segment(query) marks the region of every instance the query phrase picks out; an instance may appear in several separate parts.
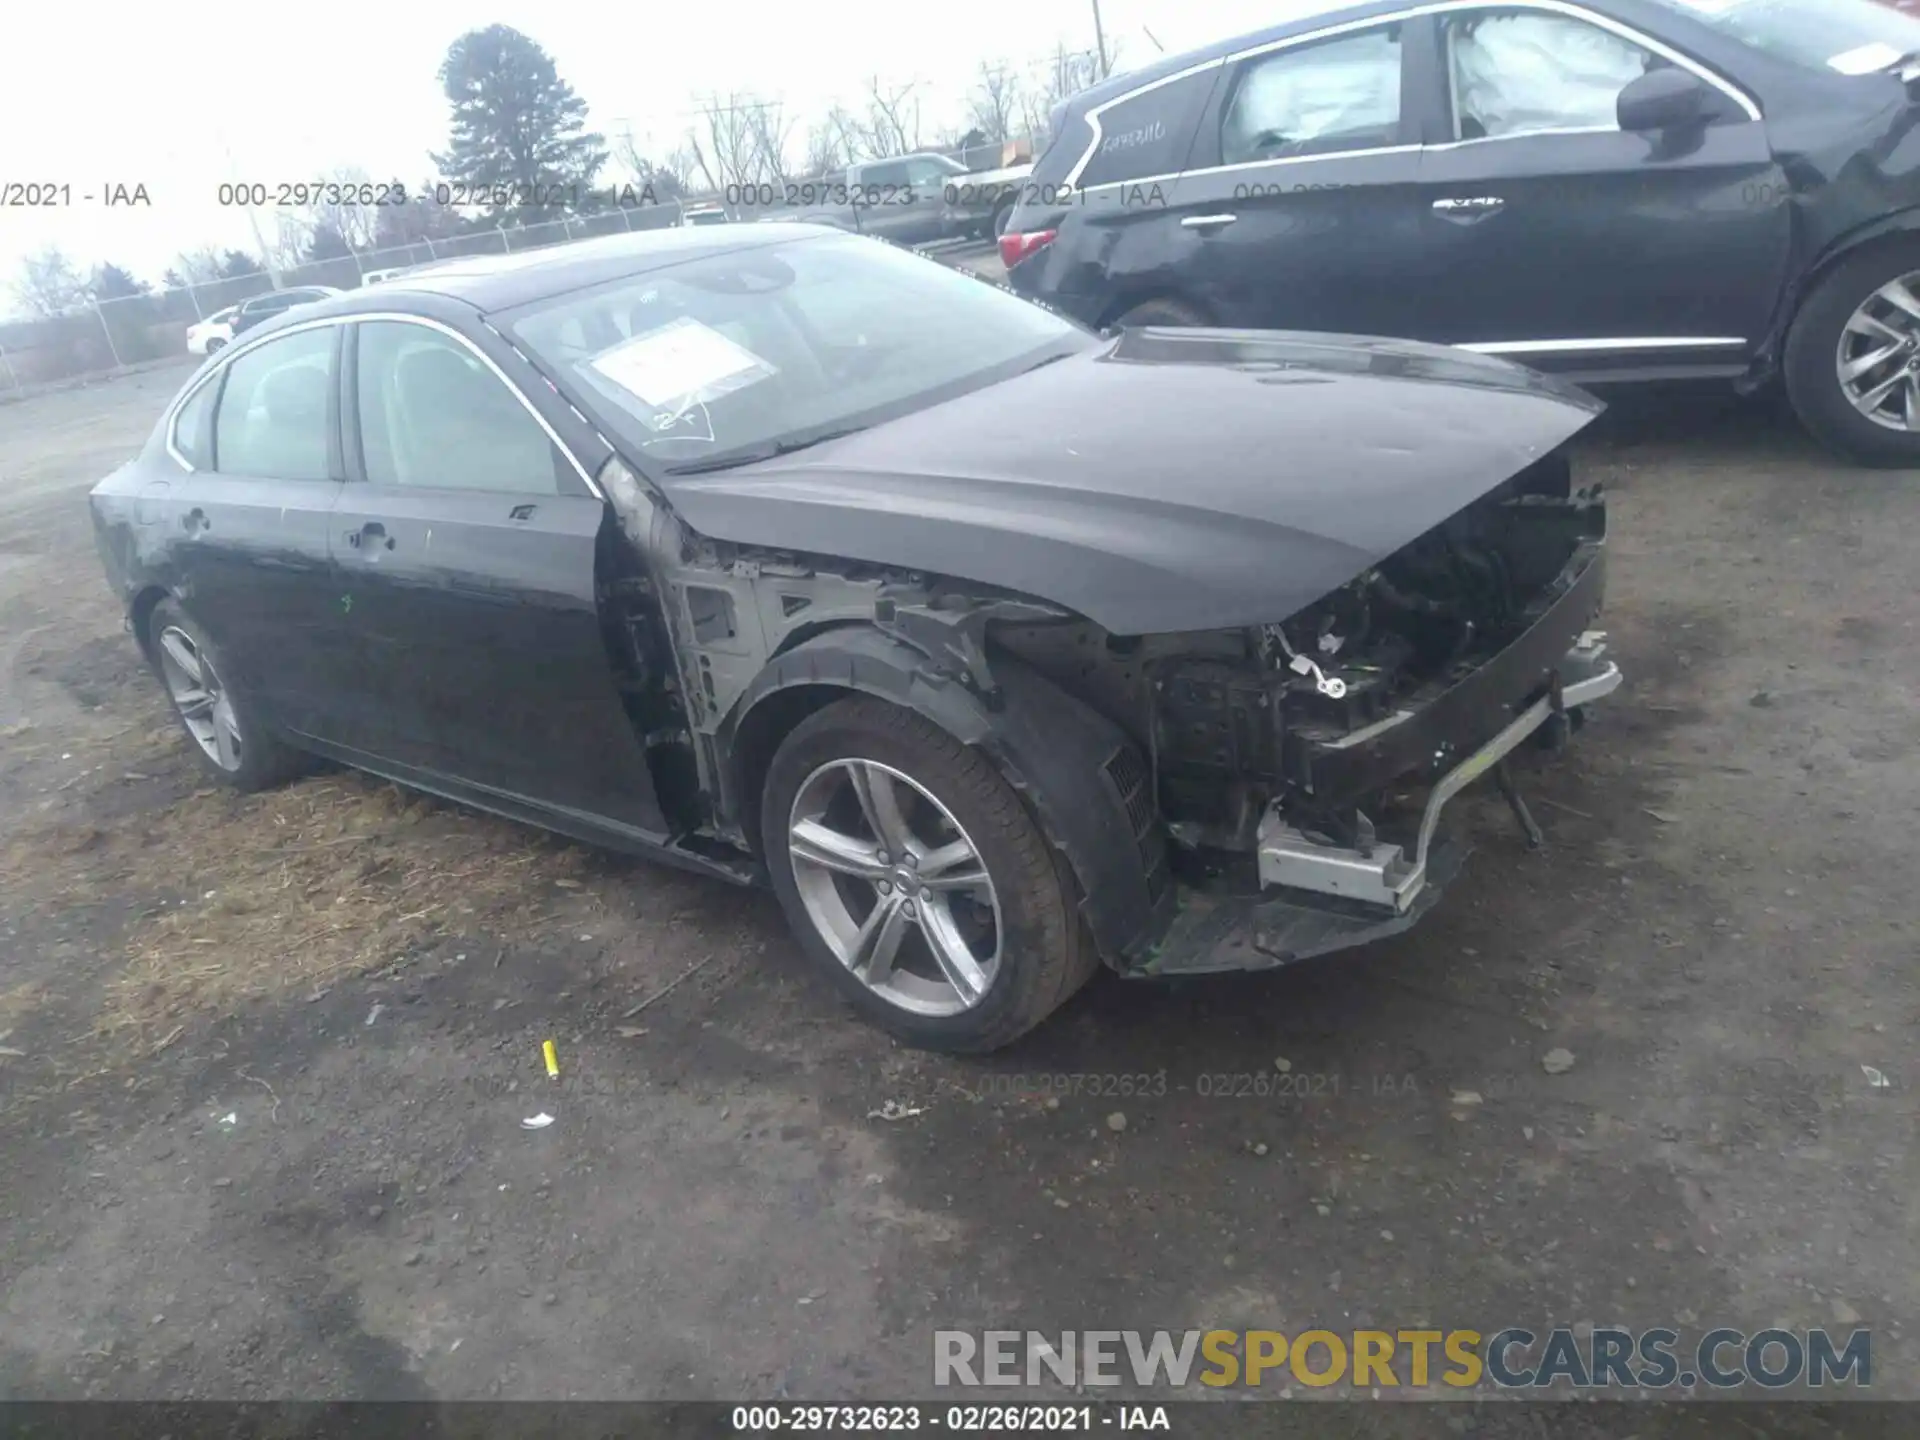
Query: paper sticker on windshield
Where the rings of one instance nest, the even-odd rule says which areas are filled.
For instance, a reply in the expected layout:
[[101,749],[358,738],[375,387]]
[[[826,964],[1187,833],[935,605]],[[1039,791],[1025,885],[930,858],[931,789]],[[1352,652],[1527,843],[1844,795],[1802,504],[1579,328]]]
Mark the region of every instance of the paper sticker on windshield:
[[1829,67],[1845,75],[1865,75],[1885,70],[1901,60],[1901,52],[1888,44],[1875,42],[1844,52],[1829,59]]
[[597,355],[590,363],[598,374],[655,409],[678,415],[697,403],[708,402],[775,374],[777,368],[713,329],[693,319],[681,318],[632,338]]

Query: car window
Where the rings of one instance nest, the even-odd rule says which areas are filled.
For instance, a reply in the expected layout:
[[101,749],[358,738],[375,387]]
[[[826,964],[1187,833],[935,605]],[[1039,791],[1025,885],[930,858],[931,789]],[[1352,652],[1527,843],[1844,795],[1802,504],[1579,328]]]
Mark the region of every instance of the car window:
[[1891,69],[1920,53],[1920,19],[1877,0],[1656,0],[1660,3],[1771,55],[1806,68],[1846,74],[1862,74]]
[[334,327],[325,326],[276,338],[237,357],[229,364],[215,419],[213,465],[218,472],[273,479],[322,481],[331,478],[328,457],[329,405],[333,384]]
[[211,434],[207,423],[212,409],[214,397],[220,388],[216,379],[199,386],[176,414],[173,432],[173,446],[196,469],[207,469],[210,454]]
[[903,162],[884,162],[863,167],[861,174],[861,183],[865,185],[896,185],[905,184],[907,177],[907,168]]
[[1230,164],[1393,145],[1399,136],[1402,88],[1400,26],[1394,25],[1275,53],[1249,63],[1240,77],[1222,123],[1222,162]]
[[[1098,136],[1086,150],[1088,122],[1084,115],[1061,143],[1084,153],[1075,182],[1083,188],[1139,180],[1144,177],[1173,175],[1184,167],[1203,108],[1210,99],[1218,77],[1216,70],[1204,69],[1137,94],[1126,95],[1108,103],[1100,115]],[[1068,106],[1056,106],[1050,126],[1059,135]]]
[[907,170],[909,182],[917,187],[932,186],[939,186],[952,177],[955,172],[940,161],[928,158],[910,162]]
[[870,238],[841,235],[761,246],[694,260],[526,307],[507,328],[588,413],[662,467],[701,462],[837,428],[875,422],[1094,343],[1084,331],[1023,299],[943,264]]
[[509,387],[464,344],[430,327],[399,322],[371,321],[357,325],[357,411],[366,476],[375,484],[550,494],[559,490],[555,450],[547,434]]
[[1453,139],[1470,140],[1549,130],[1617,129],[1617,104],[1622,89],[1660,63],[1650,51],[1598,26],[1566,16],[1523,10],[1473,12],[1445,17],[1445,46],[1453,99]]

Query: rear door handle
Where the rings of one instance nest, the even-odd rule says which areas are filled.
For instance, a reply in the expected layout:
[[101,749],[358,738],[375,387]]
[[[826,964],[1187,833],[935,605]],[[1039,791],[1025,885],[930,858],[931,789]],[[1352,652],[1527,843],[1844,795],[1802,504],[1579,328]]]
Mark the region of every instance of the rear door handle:
[[1183,228],[1196,229],[1209,229],[1221,227],[1234,223],[1238,218],[1236,214],[1222,213],[1220,214],[1199,215],[1184,217],[1180,222]]
[[387,534],[383,525],[378,522],[367,522],[357,530],[345,532],[346,543],[353,548],[367,550],[382,548],[390,550],[396,545],[394,539]]
[[195,506],[182,517],[182,527],[190,537],[205,533],[211,529],[210,522],[201,508]]
[[1503,210],[1506,203],[1502,197],[1492,196],[1470,196],[1466,197],[1445,197],[1432,202],[1433,211],[1445,219],[1459,223],[1469,223],[1486,218]]

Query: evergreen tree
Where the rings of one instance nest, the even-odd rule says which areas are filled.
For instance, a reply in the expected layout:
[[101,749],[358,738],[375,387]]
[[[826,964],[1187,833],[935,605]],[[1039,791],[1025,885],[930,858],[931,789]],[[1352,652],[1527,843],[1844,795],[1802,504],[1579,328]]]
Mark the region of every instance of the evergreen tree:
[[461,35],[451,44],[438,75],[453,114],[448,152],[433,157],[444,179],[458,187],[484,187],[469,212],[489,224],[530,223],[591,207],[589,189],[608,155],[602,136],[585,129],[586,103],[558,75],[552,59],[535,41],[511,27],[496,25]]

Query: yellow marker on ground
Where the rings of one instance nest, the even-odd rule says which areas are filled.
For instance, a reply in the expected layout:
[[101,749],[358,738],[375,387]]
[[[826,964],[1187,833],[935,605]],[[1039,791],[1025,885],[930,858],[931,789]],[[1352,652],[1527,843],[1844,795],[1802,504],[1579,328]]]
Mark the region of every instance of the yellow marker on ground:
[[543,1042],[543,1054],[548,1075],[552,1078],[559,1078],[559,1072],[556,1048],[553,1040],[549,1039]]

